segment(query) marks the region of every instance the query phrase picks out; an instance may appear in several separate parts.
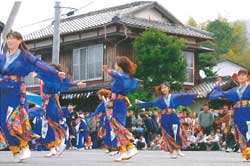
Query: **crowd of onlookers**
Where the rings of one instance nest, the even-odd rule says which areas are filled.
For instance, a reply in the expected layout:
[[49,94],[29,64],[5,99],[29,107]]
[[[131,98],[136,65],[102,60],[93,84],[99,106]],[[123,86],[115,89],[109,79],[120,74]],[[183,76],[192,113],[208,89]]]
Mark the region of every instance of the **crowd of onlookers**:
[[[194,150],[199,151],[211,150],[209,151],[218,150],[224,150],[228,152],[240,150],[237,139],[238,140],[235,127],[232,118],[233,111],[231,110],[229,106],[225,105],[220,109],[216,110],[210,109],[208,105],[204,105],[202,109],[197,112],[193,112],[184,108],[181,112],[177,114],[180,120],[183,142],[183,150]],[[67,126],[67,138],[66,142],[69,149],[84,149],[99,148],[103,147],[103,137],[100,136],[101,123],[103,123],[99,116],[91,118],[85,118],[90,114],[87,112],[77,111],[72,108],[68,117],[63,120]],[[157,109],[149,110],[142,109],[140,112],[130,111],[127,113],[126,126],[134,135],[136,139],[134,143],[139,150],[147,149],[148,150],[161,150],[161,129],[160,125],[161,111]],[[82,139],[79,139],[79,134],[82,134]]]
[[[183,150],[209,151],[222,150],[229,152],[235,151],[239,151],[240,149],[238,142],[237,133],[235,133],[236,128],[235,128],[232,117],[233,112],[229,106],[225,105],[220,109],[216,110],[210,109],[209,105],[205,104],[202,109],[198,112],[190,112],[186,109],[182,109],[181,113],[177,113],[180,120],[182,133],[183,143]],[[127,118],[127,127],[130,128],[137,138],[137,147],[140,149],[152,149],[150,150],[160,149],[161,144],[160,117],[161,112],[156,109],[152,111],[143,111],[139,113],[129,112]]]

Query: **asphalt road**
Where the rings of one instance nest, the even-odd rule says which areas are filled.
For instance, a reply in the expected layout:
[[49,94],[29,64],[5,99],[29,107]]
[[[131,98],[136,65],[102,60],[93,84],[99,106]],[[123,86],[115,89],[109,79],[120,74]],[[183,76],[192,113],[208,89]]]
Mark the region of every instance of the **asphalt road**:
[[105,150],[94,150],[74,151],[66,150],[62,156],[57,156],[52,158],[48,158],[42,157],[48,152],[32,152],[32,158],[21,163],[14,163],[10,152],[2,151],[0,153],[0,165],[7,166],[21,165],[28,166],[62,166],[124,166],[239,166],[250,165],[250,162],[243,162],[243,158],[242,158],[240,153],[227,153],[219,151],[217,152],[184,152],[186,156],[181,158],[175,159],[170,159],[169,154],[165,152],[161,151],[140,151],[139,154],[130,160],[117,163],[112,161],[116,156],[109,156],[105,154]]

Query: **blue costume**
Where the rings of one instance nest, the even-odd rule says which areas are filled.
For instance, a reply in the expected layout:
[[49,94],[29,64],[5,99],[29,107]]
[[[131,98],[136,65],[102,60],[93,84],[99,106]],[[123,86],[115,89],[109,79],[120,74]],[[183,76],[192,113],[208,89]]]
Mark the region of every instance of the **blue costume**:
[[[55,141],[55,135],[54,130],[50,124],[48,122],[46,115],[46,113],[42,107],[36,107],[29,109],[29,111],[28,112],[30,121],[32,121],[32,128],[34,132],[35,133],[41,136],[42,137],[36,140],[36,144],[40,144],[45,145],[51,142]],[[59,116],[59,120],[61,120],[64,118],[68,117],[69,113],[67,107],[63,107],[61,108],[62,112]],[[62,124],[60,123],[61,128],[62,126],[63,131],[65,131],[67,130],[67,126],[64,125],[66,124]]]
[[84,148],[85,147],[84,143],[86,139],[87,141],[88,135],[88,128],[87,123],[85,118],[81,118],[79,126],[78,126],[79,128],[77,132],[77,142],[76,144],[78,149]]
[[[54,77],[46,75],[48,74],[37,72],[37,77],[43,80],[43,94],[44,92],[43,100],[44,98],[43,105],[43,109],[45,110],[46,114],[46,118],[52,130],[48,130],[48,132],[45,140],[48,144],[48,147],[53,147],[58,146],[61,142],[62,139],[65,138],[65,130],[60,126],[59,122],[62,117],[63,113],[59,100],[59,96],[58,93],[65,90],[70,89],[68,88],[78,85],[75,83],[70,82],[68,78],[61,79],[58,77]],[[49,67],[53,68],[52,66]]]
[[24,77],[28,75],[30,72],[34,72],[38,71],[41,73],[47,73],[47,75],[52,75],[54,76],[58,74],[58,70],[50,68],[47,64],[43,62],[29,52],[21,51],[19,48],[14,55],[0,55],[0,73],[2,78],[4,78],[3,82],[6,82],[0,86],[0,102],[1,100],[0,108],[0,125],[8,143],[10,150],[15,154],[19,153],[20,151],[31,138],[32,134],[31,128],[26,110],[27,110],[27,104],[25,95],[26,93],[26,87],[24,81]]
[[224,91],[219,87],[218,86],[213,89],[210,93],[210,95],[209,100],[213,101],[217,99],[224,98],[229,100],[235,103],[234,110],[235,110],[234,115],[234,121],[237,127],[237,128],[244,138],[245,138],[247,147],[250,147],[250,100],[250,87],[247,83],[244,87],[240,88],[241,87],[236,87],[231,89],[227,91]]
[[138,104],[138,106],[145,108],[151,107],[154,106],[159,108],[163,111],[161,117],[161,125],[164,130],[163,132],[163,136],[164,136],[166,132],[166,138],[168,138],[169,139],[165,141],[171,141],[167,143],[165,144],[169,144],[173,145],[171,146],[164,147],[165,145],[162,146],[163,150],[172,152],[174,149],[178,149],[182,146],[182,142],[180,130],[180,122],[177,116],[173,111],[174,108],[175,110],[178,106],[183,105],[181,106],[186,106],[192,103],[196,95],[194,94],[182,93],[184,94],[169,94],[168,97],[163,96],[156,99],[156,100],[148,102],[143,102]]
[[110,119],[109,119],[105,116],[106,112],[105,105],[103,101],[97,106],[99,107],[97,107],[95,112],[90,114],[87,118],[92,118],[90,117],[96,116],[100,114],[103,114],[100,117],[100,128],[105,128],[105,134],[106,132],[104,139],[104,144],[109,147],[114,148],[112,147],[117,147],[117,140],[112,131],[110,124]]
[[127,96],[129,92],[130,92],[136,89],[139,82],[138,80],[132,77],[129,77],[129,75],[125,73],[121,72],[115,72],[113,71],[109,73],[112,77],[113,79],[112,83],[111,88],[112,93],[116,95],[114,100],[113,107],[113,117],[118,121],[124,126],[125,126],[127,110],[127,107],[126,102],[123,97],[119,98],[119,95],[123,96]]
[[[120,149],[125,149],[124,146],[130,146],[130,140],[134,139],[133,135],[125,128],[126,117],[127,113],[127,106],[126,97],[128,93],[136,89],[139,82],[138,80],[134,78],[123,72],[110,71],[109,74],[112,78],[111,90],[112,92],[112,99],[110,105],[112,105],[112,116],[110,124],[117,138],[117,143],[119,147],[120,145]],[[131,148],[127,148],[129,149],[133,148],[131,144]],[[108,109],[107,106],[106,109]],[[124,151],[126,150],[121,150]]]

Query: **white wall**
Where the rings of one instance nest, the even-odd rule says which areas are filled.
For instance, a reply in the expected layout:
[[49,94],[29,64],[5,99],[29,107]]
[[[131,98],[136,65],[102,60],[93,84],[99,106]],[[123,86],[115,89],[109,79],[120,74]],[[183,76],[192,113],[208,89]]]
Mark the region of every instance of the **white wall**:
[[134,17],[140,18],[153,20],[156,21],[163,22],[165,23],[170,21],[166,20],[168,19],[161,16],[163,15],[156,10],[154,9],[150,9],[146,10],[140,11],[134,14]]
[[232,73],[237,73],[238,71],[242,69],[247,69],[243,67],[233,63],[229,61],[221,61],[223,62],[219,62],[213,69],[214,72],[217,72],[217,75],[220,76],[231,76],[234,74]]

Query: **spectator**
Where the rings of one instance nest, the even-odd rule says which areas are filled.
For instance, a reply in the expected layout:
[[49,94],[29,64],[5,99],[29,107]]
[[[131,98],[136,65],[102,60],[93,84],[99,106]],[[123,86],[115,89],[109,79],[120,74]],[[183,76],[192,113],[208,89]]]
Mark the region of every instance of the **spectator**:
[[200,151],[206,151],[207,149],[206,141],[206,137],[203,132],[202,129],[198,134],[196,138],[195,144],[195,148],[193,149]]
[[141,113],[140,116],[141,117],[145,127],[145,136],[148,147],[149,146],[157,132],[158,128],[157,124],[156,124],[152,118],[147,115],[143,113]]
[[192,114],[191,121],[191,126],[192,134],[196,136],[197,136],[198,132],[199,134],[200,128],[200,127],[198,119],[198,113],[197,112],[193,112]]
[[92,149],[93,144],[92,141],[91,136],[88,136],[86,141],[85,142],[85,149],[88,150]]
[[204,134],[209,135],[214,121],[214,117],[212,113],[210,111],[209,113],[209,108],[208,104],[205,104],[203,107],[203,111],[199,113],[198,119],[199,121],[200,126]]
[[195,147],[196,137],[193,135],[191,130],[187,130],[186,134],[187,138],[186,143],[185,147],[186,145],[185,149],[188,150],[195,150]]
[[209,136],[207,136],[206,141],[208,146],[208,150],[213,151],[221,150],[220,149],[219,140],[219,136],[217,134],[216,135],[214,131],[211,131]]
[[153,150],[160,150],[161,148],[161,137],[159,135],[155,135],[154,139],[153,140],[150,145],[150,149]]
[[98,130],[97,132],[98,124],[96,118],[91,118],[87,120],[89,134],[92,142],[93,144],[93,148],[97,148],[98,146]]
[[74,109],[75,109],[75,106],[73,104],[69,104],[68,107],[69,116],[66,118],[66,122],[69,128],[69,145],[70,147],[68,148],[72,149],[76,149],[76,127],[75,129],[76,123],[76,119],[78,118],[78,114],[77,113]]
[[142,121],[141,117],[140,117],[138,112],[135,112],[133,117],[132,115],[132,125],[133,127],[142,126]]
[[136,146],[138,150],[148,149],[147,148],[147,144],[145,139],[143,135],[144,134],[140,134],[139,138],[135,139],[134,143]]
[[130,112],[127,112],[126,123],[126,128],[130,131],[132,131],[132,116],[133,112],[132,111],[128,111]]

